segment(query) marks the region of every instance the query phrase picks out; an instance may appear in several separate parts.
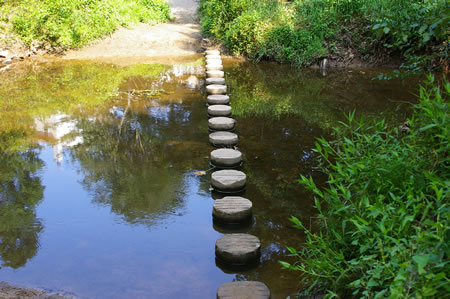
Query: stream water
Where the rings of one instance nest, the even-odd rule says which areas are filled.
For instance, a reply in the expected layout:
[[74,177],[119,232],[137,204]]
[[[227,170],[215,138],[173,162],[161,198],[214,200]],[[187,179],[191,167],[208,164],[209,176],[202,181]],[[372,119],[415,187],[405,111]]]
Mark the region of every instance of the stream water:
[[316,136],[329,137],[330,129],[345,119],[344,112],[356,111],[358,117],[385,117],[394,124],[400,124],[409,116],[409,103],[416,101],[417,81],[371,81],[380,70],[335,71],[325,76],[314,70],[300,70],[270,63],[252,64],[231,60],[225,60],[225,71],[240,140],[238,146],[244,155],[245,163],[242,169],[249,176],[245,196],[253,202],[255,218],[251,226],[239,230],[259,237],[262,244],[261,264],[249,270],[238,272],[216,266],[214,248],[216,240],[228,230],[213,225],[211,212],[214,200],[209,188],[209,174],[200,177],[196,172],[209,170],[209,143],[201,58],[195,57],[183,64],[118,66],[110,64],[82,61],[54,61],[24,65],[19,70],[0,73],[0,281],[52,290],[87,298],[215,298],[216,289],[223,283],[238,280],[258,280],[268,285],[274,298],[284,298],[298,291],[298,273],[281,270],[278,260],[292,261],[286,254],[285,246],[300,247],[304,235],[290,227],[289,217],[294,214],[308,224],[315,215],[311,195],[296,182],[300,174],[311,175],[319,181],[324,179],[315,169],[317,165],[313,149]]

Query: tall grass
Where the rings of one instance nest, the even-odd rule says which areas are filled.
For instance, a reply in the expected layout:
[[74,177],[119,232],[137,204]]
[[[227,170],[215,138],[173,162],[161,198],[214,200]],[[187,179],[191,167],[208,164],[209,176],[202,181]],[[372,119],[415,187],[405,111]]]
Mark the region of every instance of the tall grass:
[[29,45],[33,42],[63,49],[80,47],[99,37],[112,32],[120,26],[125,26],[132,23],[143,22],[154,23],[169,20],[169,5],[163,0],[73,0],[69,1],[61,0],[18,0],[12,1],[4,0],[1,9],[3,20],[12,24],[12,30],[24,41]]
[[398,298],[444,298],[450,293],[449,274],[450,235],[449,230],[450,166],[449,147],[450,129],[448,118],[448,101],[450,94],[450,83],[445,82],[442,89],[433,85],[433,78],[429,77],[428,84],[420,89],[420,100],[410,121],[411,131],[405,135],[396,129],[388,129],[383,120],[372,123],[362,121],[356,122],[352,114],[337,133],[337,138],[333,143],[320,138],[316,145],[316,152],[321,156],[322,168],[329,178],[325,188],[318,187],[311,178],[302,176],[300,182],[315,194],[315,205],[318,210],[318,230],[314,232],[304,226],[299,219],[292,217],[292,221],[296,227],[306,233],[307,240],[302,249],[288,248],[291,254],[299,259],[295,265],[281,262],[285,268],[300,271],[310,287],[307,293],[325,292],[327,297]]

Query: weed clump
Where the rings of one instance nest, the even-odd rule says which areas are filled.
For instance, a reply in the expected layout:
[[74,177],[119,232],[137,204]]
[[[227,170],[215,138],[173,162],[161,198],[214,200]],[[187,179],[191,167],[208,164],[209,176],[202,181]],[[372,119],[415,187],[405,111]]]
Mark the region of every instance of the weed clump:
[[443,88],[436,87],[430,75],[426,86],[420,88],[420,102],[415,108],[407,133],[388,128],[382,120],[371,123],[361,121],[356,123],[352,113],[337,134],[337,138],[333,143],[320,138],[316,144],[316,151],[320,156],[322,169],[328,176],[328,181],[323,188],[316,185],[312,179],[302,176],[300,182],[315,194],[315,205],[318,211],[317,229],[306,228],[299,219],[292,217],[292,221],[296,227],[306,233],[307,239],[301,250],[288,248],[290,254],[298,259],[295,264],[280,262],[284,268],[301,271],[304,280],[310,287],[306,293],[326,292],[327,297],[402,298],[418,298],[425,297],[444,298],[449,292],[448,276],[450,272],[449,255],[449,192],[450,170],[449,146],[450,126],[448,120],[448,100],[450,93],[450,84],[444,81]]

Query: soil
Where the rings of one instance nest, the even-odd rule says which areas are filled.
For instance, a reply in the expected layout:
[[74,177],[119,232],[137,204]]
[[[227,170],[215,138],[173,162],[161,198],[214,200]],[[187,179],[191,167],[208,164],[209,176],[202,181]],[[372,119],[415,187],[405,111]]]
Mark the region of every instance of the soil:
[[5,282],[0,282],[0,298],[5,299],[20,299],[24,298],[43,299],[61,299],[74,298],[72,297],[64,297],[57,294],[49,293],[45,290],[41,290],[31,289],[13,285]]
[[179,57],[195,55],[203,50],[202,45],[201,29],[198,20],[197,12],[198,4],[198,0],[168,0],[171,6],[172,21],[167,23],[152,25],[142,23],[132,28],[121,28],[108,37],[80,50],[75,50],[69,51],[64,55],[63,59],[92,59],[118,62],[121,64],[126,64],[136,62],[141,63],[153,60],[163,63],[168,59]]

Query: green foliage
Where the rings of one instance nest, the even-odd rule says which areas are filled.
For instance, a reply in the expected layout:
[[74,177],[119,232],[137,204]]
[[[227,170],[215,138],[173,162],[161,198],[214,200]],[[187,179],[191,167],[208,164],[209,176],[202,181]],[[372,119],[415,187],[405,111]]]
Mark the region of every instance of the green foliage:
[[327,297],[347,297],[351,296],[369,298],[389,297],[394,298],[425,297],[444,298],[450,291],[448,276],[450,270],[449,259],[449,219],[450,211],[448,207],[450,174],[448,105],[447,101],[450,94],[450,84],[445,81],[442,90],[434,85],[430,76],[425,86],[420,89],[420,102],[416,107],[410,123],[411,129],[407,135],[399,135],[396,129],[388,129],[383,120],[370,124],[363,121],[355,122],[353,114],[349,114],[348,123],[343,123],[343,128],[337,131],[337,140],[332,143],[320,138],[316,144],[316,152],[321,156],[322,168],[329,178],[325,187],[321,188],[310,178],[302,176],[300,182],[315,194],[315,205],[319,212],[318,231],[314,232],[306,227],[295,217],[290,218],[295,226],[306,233],[307,240],[302,249],[288,248],[291,254],[299,259],[294,265],[283,262],[285,268],[301,271],[310,286],[309,291],[327,291]]
[[139,22],[157,22],[169,20],[169,8],[167,3],[163,0],[76,0],[72,1],[56,0],[22,0],[8,2],[0,9],[4,12],[8,12],[9,20],[13,25],[13,30],[28,44],[34,41],[63,49],[80,47],[99,37],[114,31],[120,25],[126,25]]
[[433,0],[429,1],[415,0],[411,1],[407,0],[297,0],[286,3],[274,0],[257,1],[253,0],[200,0],[203,30],[221,40],[233,53],[246,55],[255,60],[268,58],[284,63],[289,62],[299,65],[308,65],[329,54],[335,52],[337,48],[354,47],[363,56],[372,54],[374,47],[384,47],[404,55],[428,54],[435,58],[448,59],[448,29],[450,14],[450,5],[445,0]]

